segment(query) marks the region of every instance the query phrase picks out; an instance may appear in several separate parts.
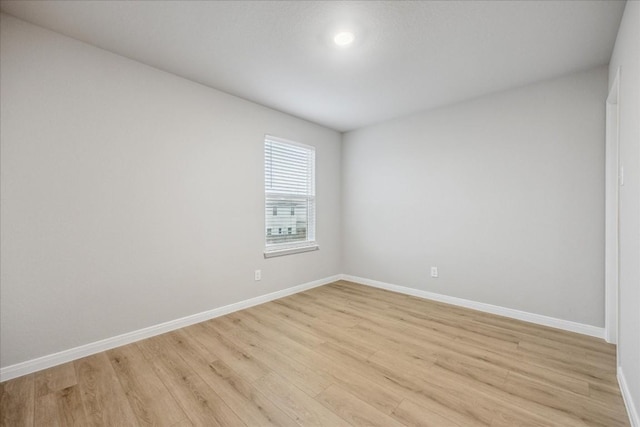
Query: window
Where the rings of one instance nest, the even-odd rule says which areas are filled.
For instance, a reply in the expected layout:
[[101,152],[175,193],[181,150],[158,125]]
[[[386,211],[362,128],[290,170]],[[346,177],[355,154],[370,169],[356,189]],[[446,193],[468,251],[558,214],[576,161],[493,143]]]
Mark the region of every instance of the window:
[[[265,257],[280,255],[318,249],[315,239],[315,151],[314,147],[266,135],[264,147],[265,151],[265,236],[266,242]],[[289,211],[290,215],[278,215],[278,209],[281,213]],[[269,233],[270,229],[278,230],[278,233]]]

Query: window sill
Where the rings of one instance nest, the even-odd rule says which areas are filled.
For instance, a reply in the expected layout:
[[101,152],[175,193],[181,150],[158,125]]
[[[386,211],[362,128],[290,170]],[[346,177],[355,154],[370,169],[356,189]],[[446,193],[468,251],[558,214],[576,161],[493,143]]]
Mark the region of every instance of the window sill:
[[319,246],[316,243],[304,246],[272,249],[268,249],[264,251],[264,258],[269,258],[300,253],[312,251],[319,250]]

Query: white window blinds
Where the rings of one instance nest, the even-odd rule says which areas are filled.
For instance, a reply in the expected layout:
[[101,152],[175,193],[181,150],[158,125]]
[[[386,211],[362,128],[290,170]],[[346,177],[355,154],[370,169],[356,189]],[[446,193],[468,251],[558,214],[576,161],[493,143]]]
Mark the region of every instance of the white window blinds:
[[265,233],[267,251],[305,246],[315,245],[315,147],[297,143],[270,136],[266,136],[265,141]]

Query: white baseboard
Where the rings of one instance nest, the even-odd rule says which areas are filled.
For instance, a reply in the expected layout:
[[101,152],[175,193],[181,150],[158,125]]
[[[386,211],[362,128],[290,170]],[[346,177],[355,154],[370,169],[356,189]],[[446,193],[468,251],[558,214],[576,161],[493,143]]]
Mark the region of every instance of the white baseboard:
[[104,351],[191,325],[277,299],[340,280],[341,275],[336,275],[285,289],[203,312],[116,336],[52,354],[5,367],[0,368],[0,382],[12,379]]
[[621,367],[617,367],[617,377],[621,392],[627,411],[630,421],[631,427],[640,427],[640,417],[635,406],[628,387],[627,382]]
[[[597,327],[493,305],[425,291],[349,275],[340,274],[289,288],[236,303],[120,335],[41,357],[5,367],[0,368],[0,383],[8,380],[104,351],[214,318],[300,292],[340,280],[344,280],[414,296],[477,310],[587,335],[602,338],[606,337],[604,329]],[[634,427],[640,427],[637,423]]]
[[341,278],[348,281],[418,297],[472,309],[542,325],[573,332],[604,339],[605,335],[604,328],[597,327],[570,321],[503,307],[445,295],[387,283],[369,279],[343,274]]

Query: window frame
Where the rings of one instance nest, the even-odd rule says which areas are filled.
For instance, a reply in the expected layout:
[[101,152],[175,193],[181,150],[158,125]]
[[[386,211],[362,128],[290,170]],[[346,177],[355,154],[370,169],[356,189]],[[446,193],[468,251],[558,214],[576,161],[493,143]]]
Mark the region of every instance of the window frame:
[[[266,134],[263,140],[263,186],[264,190],[263,211],[263,219],[264,257],[267,258],[298,253],[318,250],[319,246],[316,239],[316,215],[317,209],[315,185],[316,183],[316,148],[311,145],[305,144]],[[267,163],[266,146],[269,141],[302,148],[311,152],[313,156],[311,176],[311,194],[292,194],[290,198],[306,198],[307,202],[311,201],[312,212],[307,211],[307,239],[302,241],[279,243],[267,243],[267,205],[269,198],[269,192],[266,186],[266,181]]]

